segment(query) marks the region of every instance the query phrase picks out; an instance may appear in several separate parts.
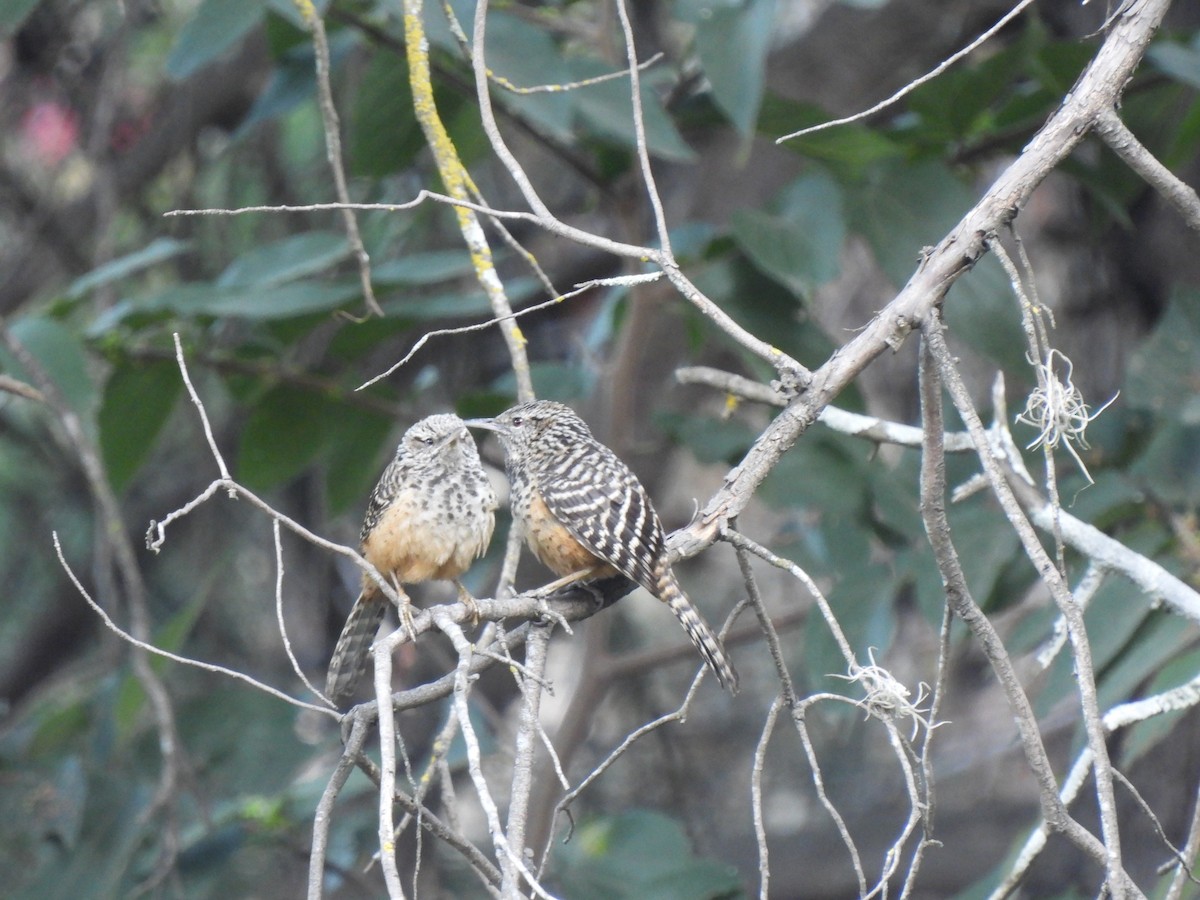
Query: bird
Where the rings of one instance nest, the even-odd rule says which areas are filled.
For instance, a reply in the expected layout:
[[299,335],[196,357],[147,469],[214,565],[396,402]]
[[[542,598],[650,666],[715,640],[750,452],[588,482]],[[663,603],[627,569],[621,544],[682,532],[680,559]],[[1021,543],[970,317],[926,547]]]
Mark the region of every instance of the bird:
[[[401,618],[412,636],[413,626],[406,593],[401,586],[431,580],[452,580],[460,598],[478,619],[478,605],[458,579],[487,550],[493,532],[498,501],[475,444],[462,419],[453,414],[434,414],[414,423],[402,436],[395,454],[370,496],[360,533],[361,555],[394,585],[401,600]],[[335,647],[328,670],[324,694],[335,704],[351,694],[368,665],[370,645],[387,611],[388,599],[370,573],[363,571],[361,591],[352,608]]]
[[504,450],[513,520],[535,557],[561,578],[542,592],[581,580],[621,575],[637,583],[669,607],[722,686],[735,694],[739,679],[720,642],[687,598],[670,565],[662,524],[643,486],[626,464],[613,451],[595,438],[584,420],[567,405],[552,401],[536,400],[514,406],[494,418],[467,420],[465,425],[495,432]]

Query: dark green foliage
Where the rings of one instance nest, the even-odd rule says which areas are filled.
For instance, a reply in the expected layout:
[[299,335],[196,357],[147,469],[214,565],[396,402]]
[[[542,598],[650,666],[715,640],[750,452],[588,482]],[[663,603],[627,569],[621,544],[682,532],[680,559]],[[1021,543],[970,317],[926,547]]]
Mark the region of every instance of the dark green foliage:
[[[49,275],[0,322],[39,364],[35,374],[0,346],[0,374],[41,387],[42,372],[98,453],[146,579],[153,644],[247,672],[307,701],[280,644],[272,606],[276,563],[268,520],[222,494],[174,525],[159,557],[142,550],[144,529],[201,493],[219,474],[173,354],[176,333],[233,477],[321,536],[353,545],[366,497],[408,423],[435,410],[490,416],[510,404],[517,390],[497,329],[432,337],[406,365],[366,390],[358,387],[398,362],[430,330],[478,324],[493,314],[451,210],[441,205],[357,213],[384,318],[366,317],[356,255],[334,210],[161,218],[167,209],[333,201],[308,35],[294,4],[280,0],[201,0],[130,18],[84,72],[109,72],[103,109],[158,123],[147,97],[227,64],[245,39],[262,40],[254,92],[203,124],[139,191],[116,197],[95,246],[59,248]],[[1058,105],[1094,52],[1095,42],[1064,38],[1032,14],[880,116],[787,141],[789,173],[761,204],[739,195],[752,145],[831,118],[823,108],[783,97],[768,84],[778,2],[655,4],[667,58],[640,72],[647,147],[663,191],[673,246],[687,276],[743,328],[815,369],[849,336],[825,331],[819,303],[836,304],[854,250],[897,290]],[[78,578],[122,627],[130,625],[126,586],[111,574],[112,546],[71,442],[47,407],[0,392],[0,583],[5,584],[0,670],[14,693],[0,735],[0,864],[6,897],[129,897],[154,871],[163,847],[161,810],[151,808],[163,764],[151,704],[127,663],[57,564],[51,530]],[[174,704],[184,769],[175,791],[183,897],[300,895],[313,811],[340,747],[337,729],[239,683],[155,658]],[[919,511],[919,450],[878,450],[817,423],[781,459],[756,496],[775,533],[753,536],[818,579],[858,657],[885,660],[912,626],[935,634],[946,602]],[[652,242],[626,75],[569,91],[509,92],[620,73],[625,63],[619,34],[597,35],[612,5],[575,2],[492,4],[487,55],[500,127],[555,213],[608,239]],[[1088,429],[1090,488],[1059,453],[1060,491],[1069,512],[1194,582],[1190,519],[1200,501],[1200,293],[1158,260],[1145,297],[1115,298],[1158,320],[1146,338],[1127,336],[1128,366],[1118,403]],[[637,397],[608,397],[612,370],[639,341],[628,325],[666,280],[647,289],[599,288],[521,319],[537,395],[592,408],[628,402],[700,463],[726,471],[742,459],[776,408],[712,398],[682,411],[675,392],[647,402],[643,387],[676,364],[712,363],[768,382],[775,374],[672,294],[681,351],[627,380]],[[351,198],[379,204],[408,203],[420,189],[443,190],[414,112],[397,2],[323,3]],[[755,878],[749,817],[712,826],[730,843],[699,854],[680,811],[649,812],[650,799],[611,814],[583,797],[574,838],[552,852],[549,883],[572,900],[739,897]],[[1085,612],[1103,708],[1188,682],[1200,667],[1196,628],[1111,574]],[[1015,532],[986,492],[949,508],[955,545],[974,599],[1002,623],[1013,655],[1045,648],[1057,616],[1041,595]],[[1194,166],[1200,142],[1200,38],[1164,33],[1126,94],[1120,115],[1168,166]],[[1010,420],[1031,380],[1017,303],[1006,275],[990,256],[954,285],[944,305],[950,332],[983,369],[1009,375]],[[437,3],[425,3],[438,109],[460,156],[497,209],[526,209],[484,136],[471,73]],[[1142,227],[1148,189],[1114,154],[1089,141],[1056,174],[1078,192],[1077,241],[1099,256]],[[353,595],[358,572],[287,536],[283,606],[301,668],[319,681],[327,656],[329,610]],[[356,773],[339,803],[331,838],[329,887],[345,888],[377,843],[375,788]],[[861,697],[827,626],[815,612],[783,640],[799,689]],[[638,262],[558,254],[526,220],[504,218],[505,228],[544,257],[557,293],[587,279],[640,271]],[[103,118],[85,138],[98,155],[19,186],[53,204],[77,182],[118,183],[106,164],[123,159]],[[506,295],[518,310],[551,296],[490,222],[485,225]],[[1169,749],[1175,715],[1137,725],[1113,748],[1120,767]],[[1040,715],[1058,710],[1079,691],[1069,650],[1062,650],[1033,690]],[[423,861],[450,897],[479,892],[460,859],[427,835]],[[612,738],[611,716],[664,709],[657,689],[620,680],[622,708],[596,710],[594,743]],[[509,751],[501,691],[473,711],[486,755]],[[413,683],[449,657],[431,640],[403,658],[397,678]],[[11,36],[57,0],[0,3],[0,38]],[[507,528],[503,513],[490,556],[466,577],[471,590],[492,590]],[[681,768],[701,757],[682,727],[660,741]],[[32,201],[6,240],[48,228]],[[952,488],[979,471],[973,454],[947,461]],[[9,672],[31,645],[45,656],[45,671]],[[747,795],[745,756],[718,773]],[[760,716],[771,698],[746,692],[734,712]],[[834,402],[861,412],[866,391],[852,385]],[[46,622],[84,625],[33,645]],[[827,718],[846,730],[859,713],[841,704]],[[691,215],[702,191],[718,195],[704,217]],[[469,35],[474,3],[452,3]],[[761,641],[737,646],[737,654],[766,659]],[[713,146],[738,147],[712,169]],[[456,743],[448,762],[461,773],[464,747]],[[975,651],[956,627],[955,654]],[[89,27],[117,30],[104,12]],[[1066,553],[1072,583],[1084,568]],[[412,747],[418,773],[429,748]],[[727,546],[710,553],[732,568]],[[1037,478],[1043,457],[1026,454]]]

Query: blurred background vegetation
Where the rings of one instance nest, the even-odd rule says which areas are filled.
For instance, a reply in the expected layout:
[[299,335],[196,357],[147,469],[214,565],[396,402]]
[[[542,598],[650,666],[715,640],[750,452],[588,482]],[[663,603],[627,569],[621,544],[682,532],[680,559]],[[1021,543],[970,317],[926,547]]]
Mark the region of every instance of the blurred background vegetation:
[[[431,411],[490,414],[513,400],[509,361],[496,330],[433,338],[404,368],[362,392],[355,389],[403,356],[426,330],[483,321],[490,313],[449,208],[434,205],[358,216],[383,317],[366,316],[356,266],[336,211],[164,217],[168,210],[333,202],[309,33],[288,0],[12,0],[0,5],[0,259],[1,373],[38,385],[13,348],[30,353],[97,449],[145,578],[153,643],[306,694],[287,662],[273,610],[276,568],[269,520],[241,504],[216,499],[173,526],[159,555],[142,550],[145,528],[200,493],[218,474],[173,359],[176,332],[235,478],[320,535],[353,544],[366,497],[405,426]],[[981,50],[881,115],[777,146],[775,136],[868,106],[939,62],[1008,11],[1008,1],[657,0],[632,5],[640,56],[666,55],[643,74],[647,130],[676,251],[690,277],[746,328],[814,367],[908,280],[923,246],[939,240],[1056,107],[1098,45],[1104,4],[1036,3]],[[183,769],[170,804],[155,802],[162,762],[158,732],[124,644],[85,605],[55,558],[51,532],[89,591],[122,623],[130,614],[78,447],[45,403],[0,390],[0,836],[8,896],[127,897],[152,878],[176,834],[179,858],[155,894],[290,897],[302,893],[314,805],[341,746],[336,728],[236,682],[155,659],[175,710]],[[1121,397],[1089,430],[1091,488],[1064,466],[1063,494],[1077,514],[1195,584],[1200,555],[1194,512],[1200,499],[1200,252],[1176,215],[1098,142],[1090,140],[1040,188],[1017,222],[1076,379],[1091,406]],[[670,527],[681,526],[768,420],[769,411],[675,384],[674,368],[700,362],[763,378],[769,374],[666,287],[598,289],[522,320],[539,395],[573,403],[644,478]],[[629,756],[575,807],[580,829],[554,856],[552,883],[567,897],[731,897],[758,890],[747,772],[771,688],[770,660],[759,642],[732,645],[746,688],[735,703],[708,693],[688,725]],[[917,453],[886,451],[815,426],[780,463],[742,526],[820,579],[851,638],[914,683],[931,678],[943,597],[917,512]],[[924,897],[979,891],[1038,815],[1036,795],[1014,751],[1010,719],[977,652],[963,643],[954,670],[940,758],[939,839],[924,868]],[[634,155],[627,80],[567,92],[496,95],[503,130],[550,206],[570,222],[615,239],[646,244],[654,234]],[[440,184],[413,112],[397,1],[333,0],[324,11],[352,197],[397,204]],[[584,712],[571,706],[577,683],[596,665],[678,640],[642,597],[555,638],[564,760],[576,780],[635,726],[676,706],[689,666],[650,665]],[[488,65],[517,86],[567,83],[624,66],[613,4],[592,0],[493,3]],[[1196,629],[1110,578],[1087,612],[1105,705],[1191,679],[1200,668]],[[1200,164],[1200,8],[1179,2],[1127,92],[1121,116],[1162,161],[1194,185]],[[767,785],[775,897],[845,897],[857,892],[848,859],[815,801],[801,752],[775,742]],[[999,511],[982,498],[951,513],[972,588],[1020,654],[1034,650],[1054,618]],[[1004,371],[1014,412],[1031,385],[1016,302],[1004,273],[988,258],[950,293],[945,316],[984,397],[995,370]],[[853,716],[830,715],[820,735],[828,786],[868,850],[886,847],[903,817],[904,794]],[[1153,804],[1169,837],[1183,839],[1198,781],[1199,717],[1183,713],[1124,734],[1113,757]],[[301,667],[320,679],[358,575],[330,555],[284,536],[286,625]],[[480,129],[471,73],[438,5],[425,9],[439,110],[464,161],[494,207],[522,205]],[[329,858],[331,896],[381,896],[377,871],[360,872],[376,841],[374,789],[363,777],[338,807]],[[825,628],[802,627],[795,587],[764,577],[770,606],[788,620],[787,651],[805,691],[851,689],[827,676],[844,668]],[[838,404],[904,422],[916,416],[913,346],[872,366]],[[629,273],[620,261],[510,223],[561,292],[586,279]],[[681,571],[708,617],[719,622],[740,596],[733,553],[719,547]],[[1047,737],[1061,762],[1079,741],[1078,722],[1058,714],[1074,683],[1066,655],[1034,686]],[[1064,849],[1032,873],[1031,897],[1089,894],[1096,873]],[[430,840],[421,865],[429,896],[472,896],[460,863]],[[496,238],[499,271],[517,308],[548,298],[522,258]],[[485,680],[479,721],[501,762],[512,683]],[[1134,816],[1127,842],[1130,870],[1144,879],[1167,857],[1147,818]],[[439,672],[450,657],[433,639],[399,660],[404,685]],[[421,760],[439,718],[435,710],[401,719],[410,755]],[[469,583],[486,596],[497,575],[500,541]],[[951,484],[972,474],[970,460],[952,460]],[[470,23],[473,3],[454,0],[460,21]]]

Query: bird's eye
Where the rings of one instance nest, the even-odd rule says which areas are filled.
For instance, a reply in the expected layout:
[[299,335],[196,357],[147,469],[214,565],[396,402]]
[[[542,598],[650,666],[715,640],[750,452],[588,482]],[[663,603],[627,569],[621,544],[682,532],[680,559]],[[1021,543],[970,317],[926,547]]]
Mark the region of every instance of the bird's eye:
[[524,423],[524,419],[520,415],[512,418],[511,422],[514,427],[521,427]]
[[433,438],[429,436],[423,436],[418,439],[420,443],[426,446],[432,446],[434,442]]

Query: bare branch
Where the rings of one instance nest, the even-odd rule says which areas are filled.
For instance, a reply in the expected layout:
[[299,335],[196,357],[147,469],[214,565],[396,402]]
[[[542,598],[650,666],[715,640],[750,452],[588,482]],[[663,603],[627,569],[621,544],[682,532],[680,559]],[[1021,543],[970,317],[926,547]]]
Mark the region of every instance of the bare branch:
[[973,41],[941,62],[932,70],[909,83],[886,99],[865,110],[850,116],[817,124],[783,136],[777,139],[776,144],[831,128],[860,121],[894,105],[918,87],[936,78],[956,63],[968,55],[996,34],[1026,8],[1032,4],[1033,0],[1021,0],[1017,5]]
[[361,287],[368,312],[382,318],[383,313],[373,292],[369,256],[364,246],[354,213],[345,205],[351,203],[345,175],[341,144],[339,119],[331,88],[329,47],[323,20],[311,0],[294,0],[305,22],[312,31],[319,103],[324,131],[327,155],[348,241],[358,264]]
[[[922,446],[923,434],[921,429],[876,417],[848,411],[829,404],[820,411],[817,421],[840,433],[878,443],[917,448]],[[788,398],[776,388],[736,374],[705,366],[692,366],[676,369],[676,379],[682,384],[702,384],[738,397],[782,408],[788,404]],[[953,432],[943,436],[946,452],[973,452],[974,447],[967,432]]]
[[768,900],[770,881],[769,853],[763,808],[762,776],[764,771],[767,746],[774,730],[779,713],[785,705],[790,708],[795,704],[780,696],[775,698],[768,710],[754,755],[754,761],[751,774],[751,793],[753,820],[758,851],[760,879],[759,900]]
[[[458,199],[467,199],[471,194],[480,195],[464,165],[437,111],[429,65],[428,46],[422,23],[422,0],[404,0],[404,18],[405,47],[415,111],[448,193]],[[475,266],[476,276],[488,297],[508,351],[517,386],[518,399],[525,402],[534,396],[524,337],[511,319],[511,305],[495,268],[491,250],[479,221],[472,211],[462,206],[456,206],[458,224]]]
[[280,522],[275,518],[272,522],[272,532],[275,551],[276,572],[275,606],[277,623],[287,656],[294,672],[311,693],[319,697],[332,707],[334,704],[315,687],[304,673],[295,655],[287,631],[283,611],[283,588],[284,568]]
[[353,770],[369,732],[368,724],[362,720],[355,720],[352,724],[343,752],[323,791],[314,815],[313,835],[309,863],[307,894],[308,900],[320,900],[322,893],[326,853],[334,803]]
[[[534,752],[540,727],[539,716],[547,649],[553,626],[533,626],[527,639],[525,662],[528,674],[520,683],[523,700],[515,739],[507,830],[511,858],[522,860],[525,856],[527,815],[533,775]],[[505,884],[513,888],[520,882],[512,868],[506,861],[502,866]]]
[[642,102],[640,72],[637,56],[635,38],[629,16],[626,0],[617,0],[616,7],[624,39],[630,84],[630,91],[636,150],[647,198],[653,214],[659,246],[665,259],[673,259],[668,226],[662,202],[651,166],[650,156],[646,139],[645,124]]
[[300,213],[347,210],[389,212],[397,212],[411,210],[431,201],[480,213],[492,218],[526,221],[536,223],[540,221],[536,215],[528,212],[500,210],[467,198],[458,198],[439,192],[421,189],[412,200],[398,203],[321,203],[298,205],[261,205],[232,208],[203,208],[175,209],[163,213],[164,218],[195,216],[236,216],[259,213]]
[[[986,433],[946,345],[940,322],[934,310],[926,322],[923,334],[930,358],[976,444],[979,457],[993,492],[1021,541],[1026,553],[1054,598],[1068,625],[1068,632],[1075,657],[1076,678],[1089,744],[1095,757],[1095,772],[1104,841],[1100,855],[1096,855],[1095,838],[1065,816],[1065,810],[1057,811],[1066,834],[1082,849],[1087,850],[1104,866],[1109,889],[1118,897],[1138,890],[1122,867],[1111,769],[1097,703],[1095,678],[1090,649],[1082,617],[1062,579],[1021,510],[992,454]],[[1053,776],[1044,760],[1038,758],[1035,768],[1046,765],[1046,772],[1038,772],[1045,813]],[[954,593],[966,598],[965,581],[951,571],[952,556],[943,556],[943,582],[952,577],[961,582]],[[1032,718],[1023,728],[1036,733],[1036,724]],[[933,397],[922,395],[928,407],[933,405]],[[935,527],[929,527],[932,543]],[[922,371],[932,381],[932,372]],[[1026,709],[1020,709],[1019,717],[1026,715]]]
[[25,382],[5,374],[0,374],[0,391],[9,393],[39,402],[44,402],[45,398],[43,393]]
[[1106,39],[1066,99],[1024,149],[939,244],[927,252],[914,275],[889,305],[815,372],[805,391],[788,403],[725,480],[720,490],[705,504],[686,534],[678,537],[674,547],[681,556],[692,556],[717,539],[721,522],[740,513],[767,474],[827,405],[877,356],[900,345],[932,308],[941,303],[949,289],[986,251],[986,239],[1014,217],[1038,185],[1064,160],[1107,109],[1113,109],[1169,6],[1169,0],[1135,0],[1122,9]]
[[662,276],[658,272],[647,275],[607,279],[595,279],[580,283],[568,293],[556,296],[551,299],[499,317],[492,317],[485,321],[470,325],[425,331],[407,354],[386,370],[363,383],[355,390],[362,390],[389,376],[402,367],[432,338],[442,336],[474,332],[484,330],[494,325],[513,320],[555,305],[591,290],[596,287],[618,284],[630,285],[654,281]]
[[[0,341],[35,382],[42,401],[55,416],[55,421],[78,460],[100,519],[98,531],[112,552],[112,562],[122,587],[132,633],[129,639],[134,648],[131,657],[134,674],[145,692],[155,722],[162,765],[156,792],[142,816],[147,820],[160,812],[165,813],[165,826],[157,865],[144,886],[148,889],[170,873],[177,857],[179,842],[174,813],[175,794],[179,778],[180,754],[175,712],[165,686],[151,666],[146,652],[151,631],[145,586],[119,505],[97,447],[89,436],[79,415],[68,403],[56,383],[39,361],[10,331],[4,319],[0,317]],[[85,599],[100,612],[117,634],[124,634],[90,597],[66,564],[55,532],[53,538],[60,562]]]
[[1065,543],[1088,557],[1091,563],[1109,571],[1120,573],[1138,586],[1150,602],[1163,601],[1175,611],[1196,623],[1200,623],[1200,594],[1157,563],[1063,510],[1057,510],[1024,478],[1008,467],[1005,475],[1016,497],[1035,525],[1048,532],[1053,529],[1056,517]]
[[1108,109],[1101,114],[1096,125],[1096,132],[1112,150],[1180,213],[1189,228],[1200,231],[1200,197],[1194,189],[1176,176],[1145,147],[1128,128],[1113,109]]
[[337,713],[328,708],[298,700],[279,690],[236,670],[186,657],[167,651],[141,640],[118,626],[108,614],[90,595],[66,560],[56,531],[51,536],[60,564],[79,594],[98,616],[104,624],[120,638],[139,650],[196,668],[242,681],[259,690],[296,707],[336,718]]

